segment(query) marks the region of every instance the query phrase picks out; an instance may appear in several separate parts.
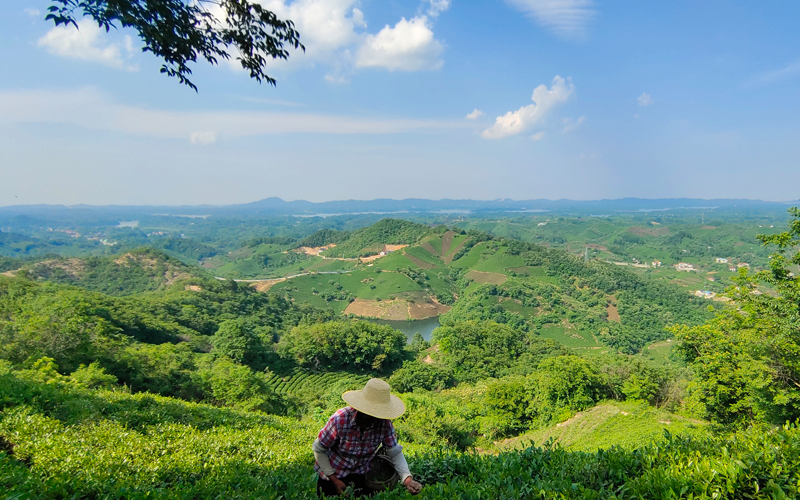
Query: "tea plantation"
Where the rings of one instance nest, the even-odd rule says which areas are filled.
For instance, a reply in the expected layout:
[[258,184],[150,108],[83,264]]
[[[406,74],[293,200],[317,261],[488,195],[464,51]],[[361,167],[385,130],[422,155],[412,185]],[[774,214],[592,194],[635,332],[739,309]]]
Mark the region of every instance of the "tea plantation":
[[[310,445],[321,422],[318,418],[297,419],[195,404],[164,397],[81,387],[76,381],[39,370],[13,370],[5,363],[0,370],[0,485],[5,499],[88,498],[174,499],[219,498],[315,499]],[[613,448],[590,453],[569,451],[547,444],[499,454],[464,453],[442,448],[411,446],[407,448],[412,469],[425,486],[419,497],[433,499],[470,498],[480,499],[557,498],[793,498],[800,494],[800,428],[789,425],[774,429],[756,427],[733,434],[714,437],[675,437],[667,434],[662,440],[635,449]],[[410,497],[403,489],[377,494],[378,499]]]

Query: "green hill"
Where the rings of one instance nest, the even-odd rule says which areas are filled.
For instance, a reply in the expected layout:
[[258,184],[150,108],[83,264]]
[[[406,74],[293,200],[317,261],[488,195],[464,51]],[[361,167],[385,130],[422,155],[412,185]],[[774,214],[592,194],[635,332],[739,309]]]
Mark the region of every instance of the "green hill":
[[138,249],[118,255],[105,257],[61,258],[42,261],[24,267],[20,270],[35,280],[74,285],[90,290],[101,292],[111,295],[126,295],[148,291],[163,290],[177,282],[196,277],[207,277],[204,272],[188,265],[160,251],[152,249]]
[[325,256],[329,257],[352,258],[377,254],[382,251],[384,245],[392,245],[413,244],[432,230],[428,226],[405,220],[391,219],[384,219],[367,227],[356,230],[345,240],[325,252]]
[[[554,339],[571,348],[590,354],[602,346],[629,353],[640,352],[647,344],[669,338],[666,327],[674,323],[697,324],[710,316],[703,302],[678,286],[651,279],[621,266],[615,266],[596,259],[587,261],[563,250],[477,233],[462,234],[437,228],[425,233],[413,244],[366,264],[352,263],[352,272],[340,275],[314,275],[298,277],[275,285],[270,292],[319,307],[366,317],[389,319],[417,319],[446,313],[440,321],[445,324],[474,319],[492,320]],[[353,248],[367,241],[356,234],[380,235],[387,226],[394,227],[394,221],[384,221],[355,232],[349,240],[327,251],[346,249],[345,245],[358,241]],[[311,264],[305,270],[315,270]]]
[[333,229],[320,229],[311,235],[304,238],[297,242],[297,247],[319,247],[331,244],[338,244],[348,239],[351,235],[351,231],[340,231]]

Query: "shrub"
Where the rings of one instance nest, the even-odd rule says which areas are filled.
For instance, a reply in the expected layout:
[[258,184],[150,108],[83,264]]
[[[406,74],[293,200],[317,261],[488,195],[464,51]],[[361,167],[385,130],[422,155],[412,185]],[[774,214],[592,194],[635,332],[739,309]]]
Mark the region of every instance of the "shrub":
[[281,338],[277,346],[280,356],[294,360],[301,365],[317,368],[337,369],[341,368],[363,370],[383,370],[395,365],[402,359],[407,339],[403,333],[388,326],[375,324],[364,321],[334,321],[325,323],[297,326]]

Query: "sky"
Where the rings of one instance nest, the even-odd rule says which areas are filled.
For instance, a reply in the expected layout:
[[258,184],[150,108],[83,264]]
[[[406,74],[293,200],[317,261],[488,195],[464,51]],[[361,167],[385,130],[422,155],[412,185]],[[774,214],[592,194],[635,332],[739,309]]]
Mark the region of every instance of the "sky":
[[387,198],[471,199],[744,198],[780,201],[800,199],[800,2],[732,2],[728,1],[614,2],[595,0],[265,0],[261,3],[280,17],[294,21],[306,52],[293,51],[288,61],[271,61],[267,72],[277,80],[276,87],[252,81],[235,60],[214,66],[200,61],[191,68],[198,93],[159,73],[160,60],[142,50],[136,32],[120,29],[105,33],[85,19],[75,28],[55,27],[44,19],[49,1],[4,2],[0,33],[0,206],[26,204],[164,205],[245,203],[273,196],[314,201]]

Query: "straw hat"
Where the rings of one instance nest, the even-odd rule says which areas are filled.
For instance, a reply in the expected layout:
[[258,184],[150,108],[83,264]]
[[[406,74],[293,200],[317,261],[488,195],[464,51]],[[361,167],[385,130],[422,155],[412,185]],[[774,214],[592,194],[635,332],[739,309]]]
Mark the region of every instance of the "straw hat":
[[342,396],[345,402],[358,411],[377,418],[384,419],[393,419],[402,415],[405,411],[405,404],[397,397],[390,394],[391,386],[381,379],[371,378],[366,384],[362,390],[356,391],[347,391]]

